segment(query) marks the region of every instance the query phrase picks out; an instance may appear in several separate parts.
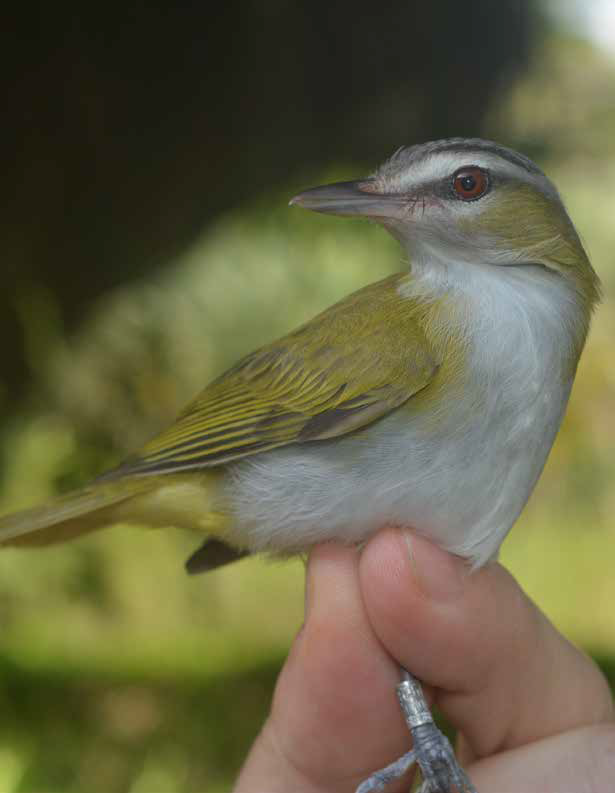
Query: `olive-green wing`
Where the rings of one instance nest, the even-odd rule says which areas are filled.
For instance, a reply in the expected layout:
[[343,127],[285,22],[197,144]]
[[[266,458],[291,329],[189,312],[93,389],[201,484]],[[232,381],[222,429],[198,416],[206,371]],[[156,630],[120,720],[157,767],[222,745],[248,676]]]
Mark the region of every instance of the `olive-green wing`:
[[212,383],[186,408],[173,425],[146,445],[141,452],[107,476],[169,472],[217,465],[292,443],[326,439],[358,429],[395,409],[428,384],[436,371],[438,363],[430,351],[420,320],[423,308],[417,302],[398,295],[399,283],[410,276],[398,274],[356,292],[287,336],[249,355]]

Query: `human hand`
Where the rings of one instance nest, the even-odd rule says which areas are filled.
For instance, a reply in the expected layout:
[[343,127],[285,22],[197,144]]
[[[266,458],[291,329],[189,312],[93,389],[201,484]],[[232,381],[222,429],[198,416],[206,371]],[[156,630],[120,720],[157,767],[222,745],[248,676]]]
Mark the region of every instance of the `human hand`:
[[[427,694],[459,731],[457,756],[480,793],[561,793],[580,790],[604,793],[615,788],[615,727],[612,694],[595,664],[558,633],[500,564],[492,564],[470,575],[465,564],[417,536],[389,528],[373,538],[361,552],[333,544],[322,545],[312,552],[306,576],[306,618],[278,680],[269,718],[256,741],[237,782],[235,793],[350,793],[365,778],[409,750],[410,737],[394,694],[401,664],[423,682]],[[387,788],[392,792],[409,789],[407,778]]]

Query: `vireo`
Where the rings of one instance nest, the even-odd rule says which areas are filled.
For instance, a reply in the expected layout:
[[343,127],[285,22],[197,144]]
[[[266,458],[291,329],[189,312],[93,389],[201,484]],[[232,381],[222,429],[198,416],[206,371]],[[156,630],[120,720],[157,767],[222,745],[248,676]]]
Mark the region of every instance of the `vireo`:
[[[401,244],[409,259],[409,269],[359,290],[286,336],[250,354],[207,386],[168,428],[119,466],[83,489],[49,504],[0,519],[0,543],[7,545],[40,545],[63,540],[118,522],[196,529],[208,538],[187,563],[189,571],[207,570],[251,552],[295,554],[327,539],[359,544],[384,525],[408,525],[477,568],[496,556],[501,543],[524,506],[540,474],[560,424],[599,291],[598,280],[555,187],[531,160],[494,142],[457,137],[401,149],[369,178],[310,189],[292,199],[291,204],[330,214],[366,217],[381,223]],[[362,791],[378,789],[417,760],[423,772],[423,791],[473,790],[442,735],[434,727],[416,681],[405,674],[398,693],[415,740],[413,751],[363,784]]]

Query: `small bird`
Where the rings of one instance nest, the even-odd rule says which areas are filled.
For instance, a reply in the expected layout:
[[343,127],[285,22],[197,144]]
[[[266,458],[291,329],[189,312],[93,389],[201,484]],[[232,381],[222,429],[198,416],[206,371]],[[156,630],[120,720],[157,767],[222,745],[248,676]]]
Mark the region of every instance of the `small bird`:
[[[211,569],[252,552],[294,555],[328,539],[360,544],[385,525],[409,526],[476,568],[495,558],[502,541],[523,508],[541,472],[561,422],[599,292],[599,282],[555,187],[530,159],[496,143],[479,139],[452,138],[400,149],[369,178],[309,189],[289,202],[322,213],[369,218],[385,227],[403,246],[410,268],[355,292],[288,335],[248,355],[206,387],[171,426],[120,465],[81,490],[46,505],[0,519],[0,545],[45,545],[115,523],[183,527],[204,533],[205,542],[186,563],[190,573]],[[475,791],[429,716],[418,682],[405,672],[397,692],[414,739],[414,750],[362,784],[360,791],[379,789],[417,760],[422,770],[424,792]]]

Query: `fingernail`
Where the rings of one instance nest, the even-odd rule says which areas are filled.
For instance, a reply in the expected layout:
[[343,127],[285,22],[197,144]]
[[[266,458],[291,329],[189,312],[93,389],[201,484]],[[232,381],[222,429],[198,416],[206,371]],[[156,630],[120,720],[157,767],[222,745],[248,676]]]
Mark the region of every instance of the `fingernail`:
[[436,601],[446,602],[460,597],[464,589],[464,585],[468,570],[466,563],[459,557],[449,554],[415,533],[404,529],[402,533],[408,551],[412,571],[418,586],[425,596]]

